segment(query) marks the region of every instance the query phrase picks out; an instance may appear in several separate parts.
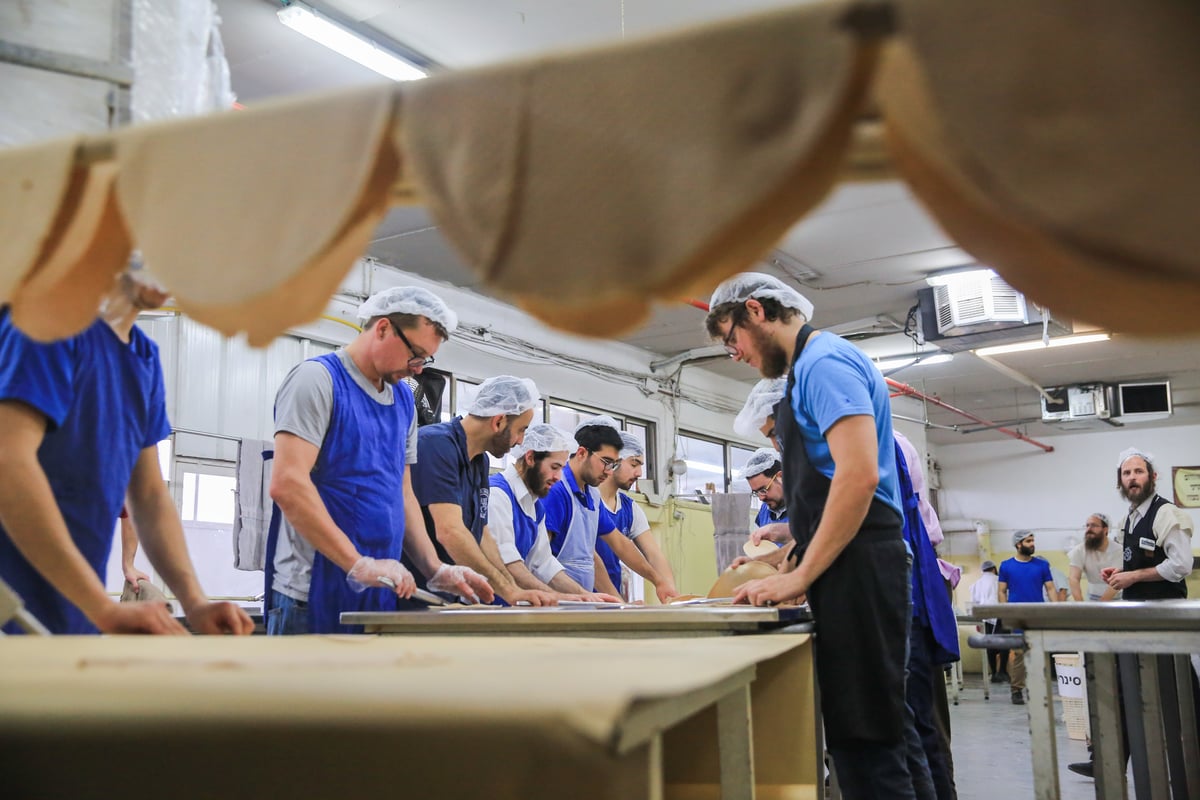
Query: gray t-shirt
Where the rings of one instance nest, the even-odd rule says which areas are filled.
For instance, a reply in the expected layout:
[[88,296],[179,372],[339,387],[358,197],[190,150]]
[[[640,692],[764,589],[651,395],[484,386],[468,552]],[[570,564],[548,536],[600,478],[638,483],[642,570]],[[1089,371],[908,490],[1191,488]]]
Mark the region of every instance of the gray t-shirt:
[[[277,392],[275,404],[275,433],[290,433],[319,448],[323,445],[333,411],[333,382],[328,369],[320,362],[310,360],[297,364],[286,377]],[[281,522],[274,560],[275,572],[271,588],[297,600],[307,602],[314,554],[314,547],[296,531],[284,517]],[[392,405],[395,400],[393,388],[386,384],[381,392],[364,376],[342,348],[335,353],[356,385],[381,405]],[[405,444],[405,462],[410,466],[417,461],[417,420],[414,412]]]

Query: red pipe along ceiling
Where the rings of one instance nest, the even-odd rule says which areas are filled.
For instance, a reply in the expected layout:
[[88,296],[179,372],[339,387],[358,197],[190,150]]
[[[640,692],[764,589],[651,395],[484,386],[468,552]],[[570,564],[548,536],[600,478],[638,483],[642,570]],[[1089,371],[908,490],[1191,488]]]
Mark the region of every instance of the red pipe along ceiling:
[[915,398],[955,413],[981,424],[991,427],[998,432],[1033,445],[1048,453],[1054,451],[1053,447],[1037,441],[1009,428],[996,426],[994,422],[979,417],[949,404],[935,397],[927,395],[906,384],[901,383],[889,378],[885,378],[888,385],[894,390],[892,396],[906,396]]

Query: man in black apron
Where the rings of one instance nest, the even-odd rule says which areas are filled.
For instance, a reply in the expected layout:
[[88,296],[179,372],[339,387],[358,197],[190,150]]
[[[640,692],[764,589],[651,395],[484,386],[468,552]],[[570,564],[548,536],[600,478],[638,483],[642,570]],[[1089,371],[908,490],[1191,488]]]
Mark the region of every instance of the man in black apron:
[[[1156,474],[1151,455],[1136,448],[1129,448],[1120,454],[1117,472],[1117,489],[1130,506],[1121,525],[1122,567],[1101,569],[1101,578],[1115,591],[1121,591],[1125,601],[1151,601],[1187,598],[1186,578],[1191,573],[1193,562],[1191,539],[1194,526],[1190,516],[1156,493]],[[1095,765],[1089,761],[1069,764],[1069,770],[1092,777]],[[1192,673],[1193,693],[1197,706],[1197,719],[1200,720],[1200,683]],[[1128,754],[1127,731],[1122,730],[1123,751]],[[1160,676],[1160,680],[1170,681],[1172,676]]]
[[709,335],[722,341],[731,357],[756,367],[767,378],[787,376],[786,393],[776,412],[776,435],[782,443],[789,525],[797,545],[777,575],[742,586],[736,597],[760,606],[807,597],[817,629],[816,663],[827,742],[845,798],[934,798],[928,767],[905,705],[905,667],[911,599],[887,386],[877,368],[861,351],[834,334],[816,331],[807,324],[813,307],[804,297],[772,276],[745,272],[721,284],[713,294],[706,324]]

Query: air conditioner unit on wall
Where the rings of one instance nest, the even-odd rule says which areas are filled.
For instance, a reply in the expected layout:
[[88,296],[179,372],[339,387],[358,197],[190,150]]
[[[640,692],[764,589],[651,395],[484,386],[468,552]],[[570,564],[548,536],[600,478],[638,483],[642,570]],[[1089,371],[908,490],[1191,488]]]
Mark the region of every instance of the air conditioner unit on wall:
[[1053,387],[1045,389],[1050,398],[1041,397],[1042,420],[1046,422],[1069,422],[1087,420],[1106,420],[1112,416],[1114,391],[1113,387],[1103,384],[1089,384],[1073,386]]
[[[951,286],[937,286],[918,290],[918,321],[919,333],[925,342],[936,345],[943,351],[952,353],[992,345],[1005,344],[1040,338],[1043,332],[1041,311],[1032,307],[1021,293],[1009,287],[998,277],[978,283],[961,291]],[[1072,325],[1051,315],[1046,326],[1051,337],[1073,333]]]

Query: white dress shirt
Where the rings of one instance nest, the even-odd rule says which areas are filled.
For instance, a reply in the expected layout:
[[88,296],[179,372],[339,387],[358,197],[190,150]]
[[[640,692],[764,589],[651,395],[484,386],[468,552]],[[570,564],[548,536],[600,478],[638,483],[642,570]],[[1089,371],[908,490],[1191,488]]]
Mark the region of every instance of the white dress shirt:
[[[516,546],[513,517],[514,511],[508,496],[502,489],[491,487],[490,492],[488,514],[488,527],[497,543],[501,557],[505,564],[521,561],[522,557]],[[539,524],[534,544],[524,562],[537,579],[547,584],[564,568],[553,555],[550,548],[547,530],[543,521]],[[535,499],[522,479],[517,473],[515,465],[509,465],[501,474],[508,483],[520,507],[528,517],[535,518]]]

